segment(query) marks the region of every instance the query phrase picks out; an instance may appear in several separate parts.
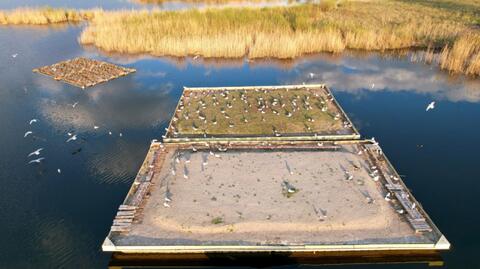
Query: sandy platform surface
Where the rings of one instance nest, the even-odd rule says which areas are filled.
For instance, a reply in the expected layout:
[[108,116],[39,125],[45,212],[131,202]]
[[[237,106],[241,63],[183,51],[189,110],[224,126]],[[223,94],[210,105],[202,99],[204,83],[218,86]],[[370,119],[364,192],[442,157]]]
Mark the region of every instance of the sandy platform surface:
[[[145,204],[140,223],[134,224],[128,236],[117,237],[115,243],[121,245],[193,245],[197,244],[208,245],[236,244],[247,245],[279,244],[284,245],[319,244],[419,243],[433,243],[425,235],[415,233],[403,215],[397,214],[394,203],[384,200],[385,193],[380,182],[376,182],[371,178],[363,155],[358,155],[357,145],[344,145],[337,151],[316,149],[304,150],[230,150],[223,152],[180,150],[168,152],[162,167],[152,181],[155,183]],[[165,207],[165,196],[172,200]]]

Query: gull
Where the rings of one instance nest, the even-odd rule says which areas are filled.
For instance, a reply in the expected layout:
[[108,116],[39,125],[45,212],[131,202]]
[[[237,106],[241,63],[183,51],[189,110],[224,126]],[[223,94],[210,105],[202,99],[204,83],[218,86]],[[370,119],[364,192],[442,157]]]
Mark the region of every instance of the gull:
[[353,179],[353,175],[349,174],[351,173],[347,171],[345,171],[346,176],[346,180],[352,180]]
[[186,165],[184,167],[184,173],[183,177],[186,179],[190,178],[188,177],[189,173],[189,172]]
[[74,108],[75,108],[78,103],[79,102],[76,102],[71,105],[73,109]]
[[97,129],[100,127],[95,125],[95,126],[92,128]]
[[68,136],[72,136],[73,134],[69,132],[67,134]]
[[310,78],[314,78],[315,74],[313,73],[309,73]]
[[376,84],[372,83],[371,88],[372,89],[376,86],[374,85]]
[[411,207],[411,209],[415,209],[416,207],[416,203],[413,203]]
[[387,201],[391,201],[391,197],[390,199],[391,195],[391,193],[387,193],[385,197],[383,198]]
[[32,160],[28,163],[30,164],[35,163],[39,163],[44,159],[46,159],[42,157],[34,160]]
[[77,139],[77,135],[74,135],[72,136],[65,141],[67,142],[71,142],[69,141],[76,140]]
[[427,106],[426,111],[428,111],[435,108],[435,101],[433,101]]
[[112,135],[112,132],[110,131],[107,133],[110,135]]
[[13,56],[11,57],[16,58],[18,55],[18,53],[16,53],[11,55]]
[[119,133],[119,136],[122,137],[124,135],[121,133]]
[[31,124],[36,122],[39,120],[35,119],[33,119],[29,121],[30,126]]
[[24,138],[31,134],[33,134],[33,132],[31,131],[27,131],[26,133],[25,131]]
[[57,171],[60,175],[61,172],[61,169],[57,169]]
[[285,159],[285,164],[288,171],[290,175],[293,175],[294,174],[289,165],[287,161]]
[[40,155],[40,153],[43,149],[44,148],[40,148],[34,151],[27,155],[29,156],[26,157],[31,157],[33,155],[38,155],[36,156]]
[[195,55],[193,58],[193,60],[197,60],[200,56],[199,55]]
[[398,213],[401,214],[405,213],[404,212],[404,210],[403,209],[399,209],[395,211]]
[[166,200],[163,204],[164,207],[169,208],[170,206],[168,202]]

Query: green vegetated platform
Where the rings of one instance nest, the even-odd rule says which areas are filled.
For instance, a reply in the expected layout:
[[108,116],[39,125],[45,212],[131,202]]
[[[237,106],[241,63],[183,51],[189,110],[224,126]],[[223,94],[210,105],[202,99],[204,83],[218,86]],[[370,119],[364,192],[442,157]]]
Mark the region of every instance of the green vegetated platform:
[[104,251],[128,254],[143,254],[150,253],[179,255],[198,254],[215,255],[247,253],[298,253],[337,257],[342,254],[357,258],[375,255],[399,255],[403,257],[431,253],[449,249],[449,243],[410,192],[375,140],[361,140],[357,131],[325,85],[292,85],[294,86],[215,88],[185,88],[163,142],[153,142],[143,164],[124,202],[120,206],[110,231],[102,247]]
[[343,111],[329,90],[325,85],[290,85],[286,86],[225,87],[203,88],[185,88],[170,124],[164,142],[193,141],[216,141],[237,139],[242,140],[319,140],[358,139],[360,136],[348,117]]

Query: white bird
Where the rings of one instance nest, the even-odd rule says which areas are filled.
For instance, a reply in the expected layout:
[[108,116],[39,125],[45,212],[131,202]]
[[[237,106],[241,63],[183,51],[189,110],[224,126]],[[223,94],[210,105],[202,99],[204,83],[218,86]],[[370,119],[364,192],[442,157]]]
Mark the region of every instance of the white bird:
[[72,104],[72,108],[75,108],[78,103],[79,102],[74,102],[76,103]]
[[67,142],[71,142],[69,141],[76,140],[77,139],[77,135],[74,135],[72,136],[65,141]]
[[169,203],[165,201],[163,204],[164,207],[169,208],[170,207]]
[[405,213],[404,212],[404,210],[403,209],[399,209],[395,211],[398,213],[401,214]]
[[42,157],[34,160],[32,160],[28,163],[30,164],[33,163],[39,163],[44,159],[46,159]]
[[119,136],[122,137],[124,135],[121,133],[119,133]]
[[16,58],[18,55],[18,53],[16,53],[11,55],[13,56],[11,57]]
[[57,169],[57,171],[60,175],[61,172],[61,169]]
[[29,124],[31,125],[31,124],[36,122],[39,120],[35,119],[31,119],[33,120],[30,120]]
[[33,134],[33,132],[31,131],[27,131],[26,133],[25,131],[24,138],[31,134]]
[[373,82],[371,85],[371,89],[372,89],[376,86],[375,85]]
[[69,132],[67,134],[68,136],[72,136],[73,134]]
[[44,148],[40,148],[34,151],[27,155],[29,156],[26,157],[31,157],[33,155],[38,155],[36,156],[40,155],[40,153],[43,149]]
[[112,135],[112,132],[111,131],[107,132],[110,134],[108,135]]
[[95,125],[95,126],[92,128],[97,129],[100,127]]
[[433,101],[427,106],[426,111],[428,111],[435,108],[435,101]]
[[387,195],[383,198],[387,201],[391,201],[391,197],[390,199],[391,195],[391,193],[387,193]]
[[310,78],[314,78],[315,74],[313,73],[309,73]]
[[411,207],[413,209],[417,208],[416,207],[416,204],[414,202]]

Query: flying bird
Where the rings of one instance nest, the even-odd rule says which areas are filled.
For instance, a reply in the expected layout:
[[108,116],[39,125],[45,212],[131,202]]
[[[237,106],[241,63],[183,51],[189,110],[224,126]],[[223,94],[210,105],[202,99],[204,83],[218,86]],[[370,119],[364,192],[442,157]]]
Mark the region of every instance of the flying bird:
[[433,101],[427,106],[426,111],[428,111],[435,108],[435,101]]
[[30,126],[32,123],[35,123],[39,120],[35,119],[33,119],[29,121]]
[[72,108],[75,108],[78,103],[79,102],[74,102],[76,103],[72,104]]
[[57,171],[60,175],[61,172],[61,169],[57,169]]
[[39,163],[44,159],[46,158],[43,157],[33,160],[30,161],[29,164],[35,163]]
[[30,157],[34,155],[38,155],[36,156],[40,155],[40,153],[43,149],[44,148],[40,148],[34,151],[27,155],[29,156],[26,157]]
[[97,129],[100,127],[95,125],[95,126],[92,128]]
[[33,132],[31,131],[27,131],[26,133],[25,131],[24,138],[31,134],[33,134]]
[[74,135],[72,136],[65,141],[67,142],[71,142],[69,141],[76,140],[77,139],[77,135]]
[[13,56],[11,57],[16,58],[18,55],[18,53],[16,53],[11,55]]

